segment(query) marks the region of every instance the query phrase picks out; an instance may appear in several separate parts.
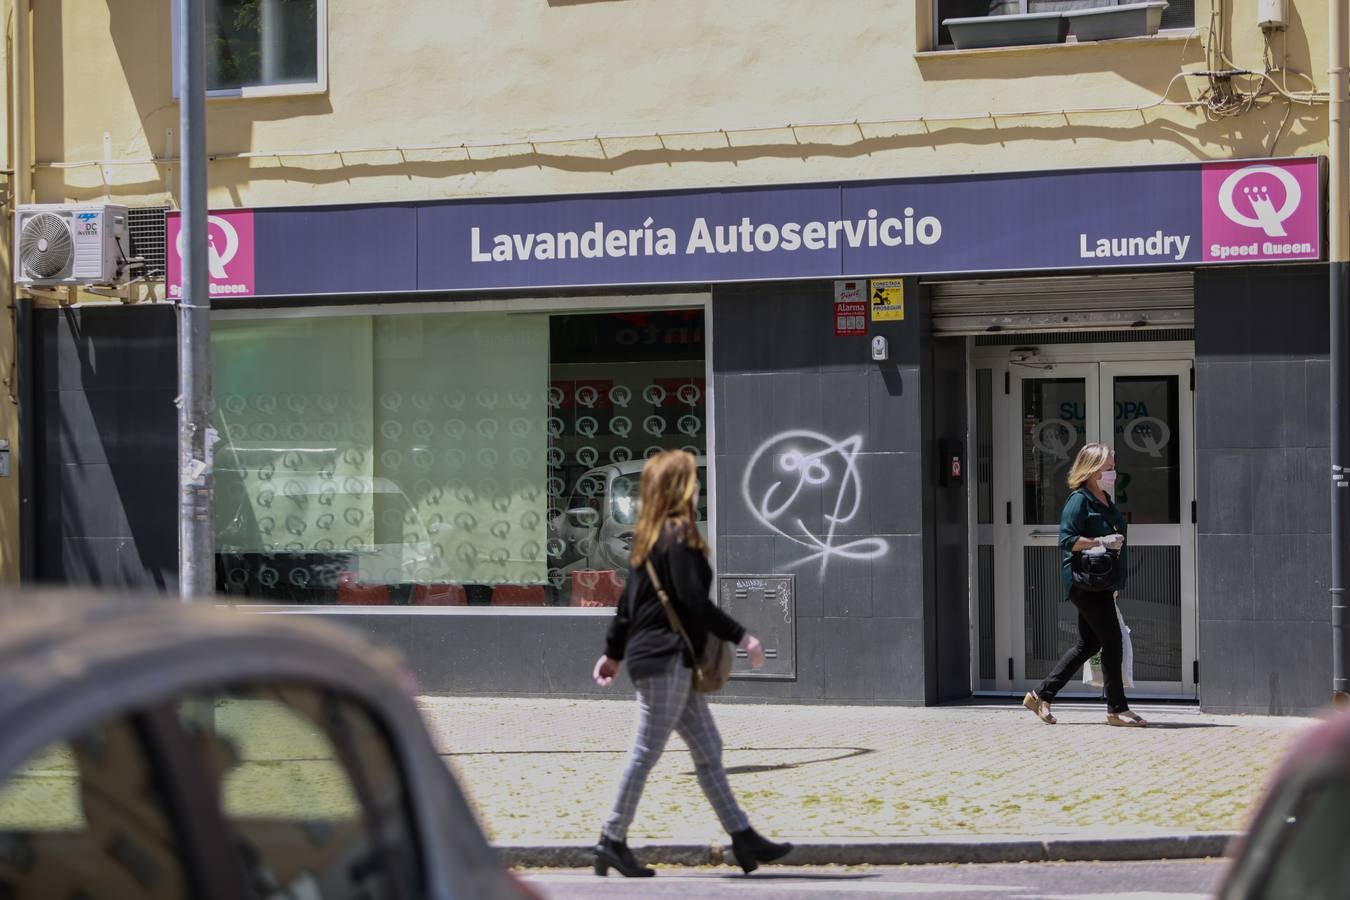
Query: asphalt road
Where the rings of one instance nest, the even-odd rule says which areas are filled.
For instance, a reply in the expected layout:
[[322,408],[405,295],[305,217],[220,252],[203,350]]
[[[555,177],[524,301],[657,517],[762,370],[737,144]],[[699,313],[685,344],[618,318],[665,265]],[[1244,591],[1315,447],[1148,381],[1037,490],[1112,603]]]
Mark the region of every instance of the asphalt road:
[[531,870],[521,874],[547,898],[739,898],[761,897],[776,900],[846,900],[892,896],[915,900],[1107,900],[1208,900],[1226,865],[1222,860],[1117,863],[1061,863],[887,867],[765,867],[748,877],[728,868],[661,868],[654,879],[624,879],[612,873],[603,880],[587,870]]

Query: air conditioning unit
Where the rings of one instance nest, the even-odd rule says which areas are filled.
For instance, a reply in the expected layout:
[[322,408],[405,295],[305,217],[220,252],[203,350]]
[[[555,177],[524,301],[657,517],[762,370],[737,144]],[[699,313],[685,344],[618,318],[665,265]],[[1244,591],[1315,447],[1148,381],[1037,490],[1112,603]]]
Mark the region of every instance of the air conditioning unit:
[[107,204],[81,205],[47,204],[29,204],[18,206],[15,222],[16,263],[14,280],[16,285],[115,285],[126,280],[129,265],[129,239],[127,207]]

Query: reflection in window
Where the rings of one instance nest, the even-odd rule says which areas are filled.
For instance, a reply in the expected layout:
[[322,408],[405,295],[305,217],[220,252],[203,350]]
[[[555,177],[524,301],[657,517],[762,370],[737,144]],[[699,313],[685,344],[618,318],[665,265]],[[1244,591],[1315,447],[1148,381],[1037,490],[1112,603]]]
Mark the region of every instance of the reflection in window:
[[206,0],[206,53],[208,90],[230,90],[250,87],[317,83],[319,79],[319,56],[320,0]]
[[1116,376],[1113,381],[1114,405],[1114,447],[1118,476],[1115,499],[1131,524],[1180,524],[1180,474],[1178,377],[1174,375],[1146,375],[1142,376]]
[[[215,449],[218,586],[225,593],[286,603],[541,606],[614,604],[622,587],[636,514],[637,484],[645,459],[666,448],[684,448],[704,462],[707,441],[702,310],[572,315],[479,313],[230,320],[215,325],[213,346],[216,425],[224,440]],[[700,516],[706,518],[707,491],[702,492]]]
[[1038,379],[1023,380],[1022,417],[1022,459],[1024,502],[1024,524],[1054,524],[1060,521],[1063,506],[1070,492],[1066,480],[1074,459],[1086,441],[1086,381],[1080,378]]
[[25,900],[76,897],[186,899],[191,895],[176,832],[171,823],[155,771],[148,759],[137,726],[129,719],[120,719],[45,749],[11,774],[0,791],[0,896]]
[[[183,705],[183,722],[220,793],[222,812],[248,881],[258,897],[321,897],[330,900],[380,900],[411,896],[419,875],[417,852],[409,825],[404,785],[392,751],[379,728],[361,708],[330,693],[299,685],[256,685],[198,698]],[[214,710],[210,728],[198,727],[193,712],[204,707]]]

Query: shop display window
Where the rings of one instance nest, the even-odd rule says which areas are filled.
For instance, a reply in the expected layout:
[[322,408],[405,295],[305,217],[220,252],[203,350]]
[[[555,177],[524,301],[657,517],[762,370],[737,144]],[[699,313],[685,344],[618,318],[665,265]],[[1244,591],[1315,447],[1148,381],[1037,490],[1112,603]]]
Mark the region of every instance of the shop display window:
[[[637,486],[644,460],[663,449],[684,448],[695,455],[706,477],[706,371],[702,309],[592,313],[441,312],[432,314],[288,317],[221,320],[213,326],[215,413],[215,525],[218,587],[224,594],[273,603],[451,606],[613,606],[621,594],[637,512]],[[706,524],[706,489],[699,514]]]

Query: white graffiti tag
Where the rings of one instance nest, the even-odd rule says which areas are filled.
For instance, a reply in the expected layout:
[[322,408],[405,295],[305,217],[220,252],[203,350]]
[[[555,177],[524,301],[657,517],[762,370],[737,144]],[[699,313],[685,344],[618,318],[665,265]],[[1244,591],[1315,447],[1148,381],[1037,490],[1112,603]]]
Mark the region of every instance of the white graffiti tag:
[[[889,549],[888,542],[879,538],[836,538],[836,531],[853,520],[862,505],[862,486],[857,460],[863,438],[858,434],[841,441],[813,431],[795,430],[778,434],[761,445],[748,462],[742,483],[743,500],[762,525],[811,552],[787,565],[792,568],[820,560],[820,573],[823,577],[832,557],[866,561],[885,556]],[[828,494],[834,492],[832,513]]]

